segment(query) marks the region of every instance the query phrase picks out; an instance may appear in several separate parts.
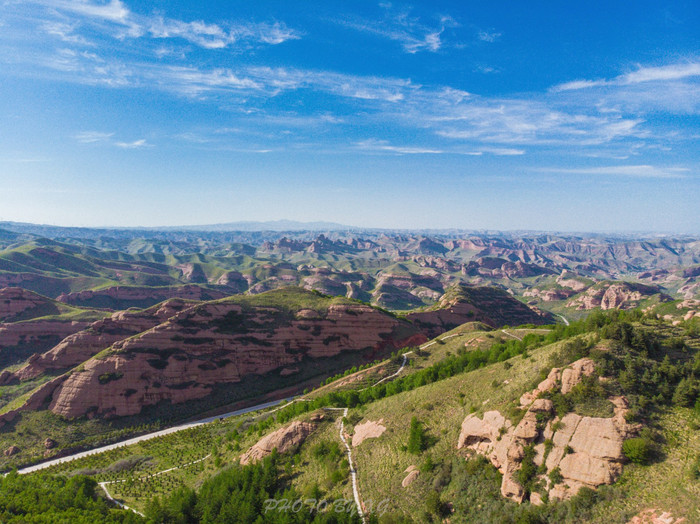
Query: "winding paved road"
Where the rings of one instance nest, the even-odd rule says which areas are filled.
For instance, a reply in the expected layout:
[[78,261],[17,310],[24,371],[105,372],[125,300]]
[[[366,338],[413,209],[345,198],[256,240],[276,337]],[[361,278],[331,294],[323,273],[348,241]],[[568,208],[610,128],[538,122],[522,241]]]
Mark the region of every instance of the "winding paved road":
[[162,430],[146,434],[123,441],[70,455],[27,467],[18,470],[18,474],[27,474],[42,470],[58,464],[68,462],[121,447],[131,445],[162,436],[199,426],[221,419],[227,418],[256,411],[277,405],[281,403],[288,403],[294,401],[296,397],[291,397],[280,400],[272,401],[264,403],[219,415],[205,418],[194,422],[186,423]]

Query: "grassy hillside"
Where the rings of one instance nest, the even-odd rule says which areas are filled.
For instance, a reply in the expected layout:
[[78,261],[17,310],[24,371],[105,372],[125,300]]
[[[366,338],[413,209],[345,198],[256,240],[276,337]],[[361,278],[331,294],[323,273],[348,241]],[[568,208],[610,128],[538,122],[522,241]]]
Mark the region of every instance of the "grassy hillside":
[[[692,323],[674,326],[633,313],[621,317],[603,314],[567,328],[499,332],[456,330],[412,357],[413,365],[391,381],[366,389],[367,381],[357,381],[354,391],[341,379],[285,408],[232,418],[51,468],[50,474],[86,474],[100,481],[127,480],[108,485],[116,497],[147,512],[182,511],[183,490],[214,482],[224,485],[236,479],[218,476],[222,470],[247,471],[251,468],[236,466],[237,458],[262,436],[295,420],[309,420],[323,413],[317,429],[295,453],[274,458],[275,488],[301,497],[353,500],[347,465],[338,435],[339,412],[324,411],[324,407],[348,406],[347,429],[367,421],[381,421],[387,430],[379,437],[367,439],[352,451],[363,501],[386,501],[371,518],[380,522],[438,521],[449,514],[450,522],[625,522],[644,509],[657,508],[694,523],[700,510],[700,408],[692,408],[698,400],[698,384],[700,339]],[[496,409],[517,421],[516,401],[522,393],[533,388],[552,367],[564,365],[585,354],[597,360],[608,378],[606,389],[624,393],[631,403],[631,419],[643,424],[654,451],[643,463],[628,463],[616,484],[582,492],[571,500],[536,506],[524,502],[521,506],[500,496],[500,473],[484,459],[470,457],[455,448],[461,423],[467,415]],[[410,453],[411,424],[414,417],[423,428],[422,452]],[[579,398],[567,408],[586,416],[596,405],[592,396]],[[487,339],[487,335],[510,338],[469,348],[467,336]],[[420,473],[408,488],[400,486],[408,466],[416,466]],[[205,503],[192,494],[192,511],[209,511]],[[396,372],[394,358],[377,376]],[[164,497],[155,506],[148,502],[152,495]],[[179,469],[149,477],[172,467]]]

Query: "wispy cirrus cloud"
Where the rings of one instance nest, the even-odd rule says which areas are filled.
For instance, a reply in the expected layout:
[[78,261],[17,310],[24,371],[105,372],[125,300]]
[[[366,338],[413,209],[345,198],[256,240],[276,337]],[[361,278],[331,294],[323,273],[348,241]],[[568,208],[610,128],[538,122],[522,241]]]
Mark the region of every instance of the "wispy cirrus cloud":
[[436,16],[436,23],[427,24],[418,17],[412,15],[410,9],[396,9],[390,3],[379,4],[383,11],[381,19],[368,19],[348,17],[336,20],[335,22],[349,28],[398,42],[406,53],[413,54],[423,51],[437,52],[444,46],[443,34],[447,28],[457,27],[459,24],[451,17],[447,15]]
[[87,144],[93,143],[105,142],[111,139],[114,135],[114,133],[101,132],[97,131],[84,131],[76,134],[73,138],[80,143]]
[[120,148],[125,149],[139,149],[143,148],[152,147],[145,139],[139,139],[130,142],[126,142],[118,141],[114,142],[114,145]]
[[208,23],[202,20],[186,21],[150,14],[140,14],[130,10],[122,0],[111,0],[105,4],[88,0],[27,0],[27,4],[44,7],[45,11],[41,14],[45,20],[43,26],[48,34],[56,36],[63,40],[86,44],[88,40],[76,34],[76,30],[79,25],[98,25],[104,33],[118,39],[150,38],[155,40],[170,39],[179,39],[206,49],[218,49],[250,43],[274,45],[300,38],[301,33],[280,22],[248,22]]
[[[12,40],[10,45],[0,46],[0,60],[17,65],[12,69],[33,78],[120,89],[160,91],[195,103],[215,103],[241,116],[264,110],[256,119],[264,126],[285,127],[308,143],[309,126],[375,126],[379,123],[421,135],[429,147],[374,144],[375,149],[391,147],[403,149],[404,154],[462,149],[467,152],[519,156],[532,147],[580,147],[591,153],[604,146],[616,147],[616,156],[629,155],[628,149],[641,142],[646,148],[663,142],[666,147],[683,138],[683,128],[663,129],[649,114],[656,112],[696,114],[700,111],[700,62],[688,61],[635,69],[607,79],[583,79],[556,85],[546,91],[495,96],[485,96],[444,85],[421,85],[406,78],[354,74],[330,70],[313,70],[300,67],[266,65],[265,60],[215,60],[209,51],[237,46],[280,43],[301,36],[281,22],[258,23],[186,21],[160,15],[135,13],[119,0],[99,3],[94,0],[31,0],[10,4],[13,9],[21,11],[27,3],[39,8],[41,16],[20,18],[22,23],[34,23],[45,39],[35,44],[29,31],[15,31],[26,40]],[[434,18],[430,24],[410,13],[385,6],[386,19],[368,23],[357,18],[347,23],[364,25],[359,30],[392,32],[383,35],[401,44],[405,52],[435,51],[443,47],[442,30],[457,25],[447,16]],[[110,139],[112,146],[127,148],[148,147],[148,142]],[[496,30],[488,30],[481,39],[488,41],[498,38]],[[194,57],[187,51],[194,46],[201,48]],[[329,112],[343,117],[323,120]],[[437,33],[438,42],[431,43],[429,35]]]
[[472,156],[481,156],[485,154],[491,154],[497,156],[517,156],[525,154],[525,149],[483,147],[472,150],[456,148],[451,148],[447,149],[416,146],[400,146],[391,144],[390,141],[374,138],[355,142],[355,147],[360,150],[374,152],[379,152],[401,154],[427,154],[431,155],[446,154]]
[[614,166],[606,166],[579,168],[537,168],[536,171],[544,173],[555,173],[575,175],[599,175],[606,176],[644,178],[675,179],[687,178],[692,173],[690,169],[683,167],[668,167],[648,165],[618,165]]
[[682,80],[687,78],[700,77],[700,62],[689,62],[685,63],[677,63],[654,67],[640,67],[636,70],[625,74],[620,75],[612,79],[582,80],[576,80],[557,85],[552,88],[552,91],[566,91],[586,89],[604,86],[623,86],[651,82]]
[[127,141],[115,140],[114,137],[115,133],[111,132],[91,131],[83,131],[74,135],[73,137],[78,143],[85,144],[102,144],[109,145],[123,149],[139,149],[153,147],[144,139],[139,139],[132,141]]
[[489,31],[482,30],[477,33],[478,39],[484,42],[492,43],[498,40],[502,35],[502,33],[493,30]]
[[362,150],[367,151],[384,152],[400,154],[445,154],[444,150],[421,147],[399,146],[391,145],[388,141],[376,139],[367,139],[355,143],[356,148]]

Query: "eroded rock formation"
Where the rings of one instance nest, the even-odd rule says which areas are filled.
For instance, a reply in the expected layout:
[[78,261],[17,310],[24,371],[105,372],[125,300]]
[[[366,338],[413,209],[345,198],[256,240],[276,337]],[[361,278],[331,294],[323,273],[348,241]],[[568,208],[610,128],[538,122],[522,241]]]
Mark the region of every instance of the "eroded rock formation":
[[241,456],[240,463],[244,465],[257,462],[270,454],[275,448],[280,453],[284,453],[297,447],[317,428],[317,424],[295,421],[290,424],[272,433],[267,435],[260,440]]
[[[592,375],[595,364],[589,359],[580,359],[562,370],[554,368],[537,388],[521,397],[521,406],[526,412],[516,427],[498,411],[488,411],[480,418],[474,414],[467,416],[462,425],[457,448],[468,448],[487,457],[503,475],[501,494],[520,503],[528,496],[516,477],[529,447],[534,451],[534,462],[536,466],[544,465],[545,473],[537,476],[543,483],[545,492],[553,499],[566,499],[576,494],[581,487],[595,487],[613,482],[621,475],[623,459],[622,442],[636,433],[638,427],[628,424],[624,418],[629,406],[623,396],[608,399],[614,404],[614,416],[609,418],[581,416],[572,412],[554,419],[552,400],[537,398],[540,393],[558,388],[563,394],[569,391],[586,375]],[[541,494],[532,492],[530,502],[541,503]],[[556,474],[550,475],[556,469],[561,478],[555,484]]]
[[[629,309],[637,306],[639,301],[662,292],[658,287],[624,282],[616,283],[603,284],[591,287],[568,303],[566,307],[575,307],[580,310],[588,310],[598,308],[605,310],[612,309]],[[660,298],[668,299],[663,293]]]
[[335,356],[342,351],[367,351],[370,356],[381,350],[398,348],[423,343],[427,339],[409,324],[368,306],[360,304],[331,304],[324,310],[301,309],[298,313],[275,307],[245,307],[239,303],[223,301],[200,304],[177,313],[166,321],[138,335],[115,342],[109,351],[85,362],[81,367],[68,373],[64,382],[55,389],[50,407],[53,412],[69,418],[90,414],[100,416],[120,416],[138,414],[143,407],[166,401],[176,404],[210,395],[216,385],[240,382],[246,375],[262,375],[278,369],[293,368],[307,358],[317,359]]

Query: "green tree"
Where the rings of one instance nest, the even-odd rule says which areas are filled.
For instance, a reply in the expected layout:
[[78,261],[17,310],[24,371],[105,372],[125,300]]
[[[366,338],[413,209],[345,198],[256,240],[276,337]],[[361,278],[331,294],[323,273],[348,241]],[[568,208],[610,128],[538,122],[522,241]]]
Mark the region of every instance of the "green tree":
[[415,454],[419,454],[426,449],[427,440],[424,429],[421,422],[414,416],[411,420],[409,439],[407,446],[407,450],[411,453]]

